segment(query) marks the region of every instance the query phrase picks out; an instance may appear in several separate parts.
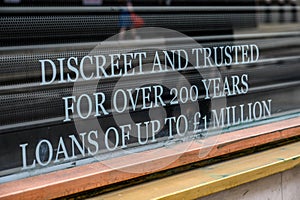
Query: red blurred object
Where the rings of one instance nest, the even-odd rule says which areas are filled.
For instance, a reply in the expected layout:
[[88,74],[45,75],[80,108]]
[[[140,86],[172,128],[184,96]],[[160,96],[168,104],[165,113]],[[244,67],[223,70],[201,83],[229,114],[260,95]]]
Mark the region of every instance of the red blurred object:
[[144,26],[144,19],[138,15],[134,13],[131,13],[131,18],[133,25],[134,28],[139,28]]

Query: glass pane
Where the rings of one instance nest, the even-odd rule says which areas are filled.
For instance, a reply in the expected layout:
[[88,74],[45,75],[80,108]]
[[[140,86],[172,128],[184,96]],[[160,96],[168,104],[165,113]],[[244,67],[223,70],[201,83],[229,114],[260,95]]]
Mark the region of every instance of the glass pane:
[[231,131],[298,116],[299,112],[300,79],[299,74],[300,48],[299,1],[184,1],[176,0],[130,1],[39,1],[22,0],[18,1],[2,1],[0,11],[0,45],[0,97],[1,101],[0,130],[0,183],[30,176],[134,153],[196,140],[204,140],[209,137]]

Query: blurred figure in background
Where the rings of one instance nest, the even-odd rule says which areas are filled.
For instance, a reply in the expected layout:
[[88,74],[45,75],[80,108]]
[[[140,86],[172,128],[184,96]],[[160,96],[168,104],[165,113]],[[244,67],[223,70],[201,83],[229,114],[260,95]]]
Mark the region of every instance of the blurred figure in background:
[[272,0],[266,0],[264,1],[266,8],[265,14],[266,14],[265,18],[265,22],[267,23],[271,23],[271,17],[272,19],[271,14],[271,8],[270,7],[272,3]]
[[297,22],[298,21],[297,10],[297,4],[296,0],[290,0],[290,3],[292,7],[292,12],[291,10],[292,14],[292,22]]
[[282,23],[285,21],[285,12],[284,8],[285,4],[285,0],[278,0],[279,10],[279,22]]
[[[133,8],[132,4],[130,0],[120,0],[120,6],[122,6],[120,13],[119,20],[119,25],[120,29],[119,40],[124,40],[125,35],[125,31],[129,29],[133,28],[133,23],[131,19],[131,13],[133,12]],[[134,38],[136,38],[136,35],[133,29],[132,33]]]

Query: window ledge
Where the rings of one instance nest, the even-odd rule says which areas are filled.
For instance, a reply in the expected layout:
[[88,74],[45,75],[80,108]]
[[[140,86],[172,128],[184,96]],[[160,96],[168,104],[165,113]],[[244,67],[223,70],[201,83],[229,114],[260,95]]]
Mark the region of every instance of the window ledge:
[[187,199],[193,199],[202,197],[224,190],[265,177],[290,169],[300,164],[300,142],[291,144],[243,157],[220,163],[204,167],[150,182],[142,184],[125,189],[113,192],[93,198],[95,200],[101,199],[110,200],[123,199],[121,200],[138,199],[162,199],[166,200]]

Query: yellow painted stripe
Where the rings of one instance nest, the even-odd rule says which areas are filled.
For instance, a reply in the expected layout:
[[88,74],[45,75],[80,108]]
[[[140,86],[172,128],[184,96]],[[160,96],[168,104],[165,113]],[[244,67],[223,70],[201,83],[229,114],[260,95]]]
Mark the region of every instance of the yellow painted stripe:
[[140,199],[160,199],[169,200],[184,199],[193,199],[201,197],[227,189],[277,173],[290,169],[300,164],[300,142],[291,144],[265,151],[220,163],[178,174],[168,177],[124,189],[98,196],[93,198],[95,200],[110,200],[121,199],[125,200]]

